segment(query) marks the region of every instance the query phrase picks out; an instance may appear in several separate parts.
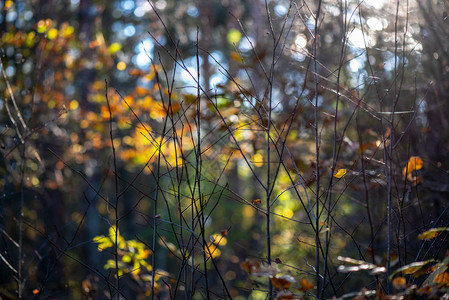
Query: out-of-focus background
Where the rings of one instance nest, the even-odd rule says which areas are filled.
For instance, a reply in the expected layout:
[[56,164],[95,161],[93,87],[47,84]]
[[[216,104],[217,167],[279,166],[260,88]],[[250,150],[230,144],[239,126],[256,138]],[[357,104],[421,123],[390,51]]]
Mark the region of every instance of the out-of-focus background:
[[[133,300],[152,296],[179,298],[223,297],[264,299],[268,288],[267,277],[277,274],[291,284],[271,282],[277,291],[287,289],[298,296],[313,292],[318,247],[325,297],[366,289],[376,289],[379,279],[364,272],[353,275],[337,272],[339,254],[379,265],[390,264],[393,269],[415,261],[444,257],[448,243],[445,235],[429,244],[416,237],[428,228],[448,226],[449,154],[449,4],[445,1],[368,1],[322,1],[317,20],[317,1],[203,0],[114,1],[77,0],[65,1],[0,1],[0,152],[0,294],[2,298],[99,299],[116,296],[116,275],[120,275],[121,295]],[[391,219],[387,221],[389,194],[392,205]],[[262,264],[268,260],[267,242],[273,267]],[[267,192],[270,218],[267,232]],[[317,235],[323,244],[317,246]]]

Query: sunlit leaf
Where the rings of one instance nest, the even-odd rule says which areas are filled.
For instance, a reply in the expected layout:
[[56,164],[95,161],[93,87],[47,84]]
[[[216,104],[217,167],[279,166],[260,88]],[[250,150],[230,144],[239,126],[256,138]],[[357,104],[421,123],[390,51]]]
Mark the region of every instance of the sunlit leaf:
[[62,30],[62,32],[61,33],[64,38],[68,38],[71,37],[75,30],[74,27],[70,26],[65,26]]
[[434,282],[438,284],[438,286],[445,287],[449,286],[449,273],[447,272],[442,272],[435,277]]
[[341,178],[346,175],[347,171],[347,169],[339,169],[334,175],[334,177],[339,178]]
[[223,236],[220,234],[217,233],[210,236],[211,243],[212,242],[218,245],[223,246],[227,244],[227,239]]
[[[440,285],[444,285],[447,284],[447,276],[448,275],[442,274],[447,272],[449,265],[449,256],[447,256],[443,261],[438,264],[437,263],[437,267],[429,276],[424,282],[423,285],[436,283]],[[442,280],[441,281],[441,282],[438,281]]]
[[402,289],[406,287],[407,283],[405,278],[403,277],[396,277],[392,282],[393,286],[397,289]]
[[289,289],[292,284],[296,282],[294,278],[290,275],[277,275],[271,278],[272,285],[273,284],[276,288],[281,289]]
[[118,61],[116,68],[121,71],[125,70],[127,66],[125,62],[121,61],[119,63]]
[[113,54],[121,50],[122,47],[121,44],[116,42],[116,43],[111,44],[108,49],[109,53],[112,54]]
[[430,259],[430,260],[418,262],[415,262],[404,266],[398,269],[390,275],[390,281],[396,274],[401,273],[405,275],[413,274],[417,272],[423,268],[426,267],[435,262],[435,260],[434,259]]
[[105,249],[113,246],[114,245],[110,239],[109,238],[102,235],[103,236],[97,236],[93,238],[93,241],[98,244],[97,248],[99,252],[103,251]]
[[443,231],[449,231],[449,228],[447,227],[442,227],[438,228],[433,228],[418,235],[418,238],[422,240],[428,240],[432,239],[436,237]]
[[307,278],[302,278],[300,284],[301,282],[301,285],[300,290],[303,291],[308,291],[313,289],[314,287],[315,286],[306,279]]
[[352,264],[352,265],[348,266],[342,265],[338,266],[337,270],[340,272],[344,273],[351,272],[357,272],[363,270],[370,270],[372,274],[376,274],[383,273],[386,271],[385,267],[376,265],[362,260],[357,260],[352,258],[339,256],[337,258],[338,260]]
[[217,248],[219,247],[211,243],[206,247],[203,248],[205,248],[204,250],[208,258],[209,257],[215,258],[220,256],[221,254],[221,250]]
[[7,0],[4,4],[3,10],[4,8],[5,12],[7,10],[11,7],[14,2],[11,0]]
[[254,199],[253,202],[255,204],[261,204],[261,199]]
[[413,173],[413,172],[419,170],[423,167],[423,163],[422,159],[418,156],[414,156],[410,157],[406,167],[404,167],[403,172],[403,176],[407,178],[409,181],[413,181],[417,179],[409,175]]
[[37,27],[36,29],[38,33],[45,33],[47,30],[47,24],[45,20],[41,20],[37,23]]
[[229,44],[238,44],[240,41],[242,37],[242,35],[239,30],[234,29],[230,29],[228,32],[227,36],[227,40]]
[[270,278],[278,274],[281,271],[274,265],[269,265],[265,263],[260,263],[259,261],[255,260],[246,260],[245,262],[241,263],[241,265],[242,269],[248,272],[249,274],[260,277],[268,277]]
[[47,33],[47,37],[50,41],[51,40],[55,39],[58,35],[58,30],[55,28],[50,29]]
[[128,74],[131,76],[137,76],[135,77],[143,76],[144,74],[144,72],[142,70],[138,69],[130,69],[129,71],[128,69]]
[[79,104],[77,100],[73,100],[71,101],[69,106],[70,110],[76,110],[79,106]]

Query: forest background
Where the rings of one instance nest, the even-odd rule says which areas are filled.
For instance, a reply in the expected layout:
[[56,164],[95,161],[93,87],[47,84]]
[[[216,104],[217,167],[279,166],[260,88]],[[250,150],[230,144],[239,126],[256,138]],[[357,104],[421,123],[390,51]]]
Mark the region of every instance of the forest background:
[[1,298],[98,299],[170,299],[273,299],[379,297],[386,295],[441,297],[447,293],[449,284],[448,262],[449,124],[449,2],[440,0],[320,0],[316,1],[260,0],[115,0],[107,1],[85,0],[2,0],[0,18],[0,190],[0,294]]

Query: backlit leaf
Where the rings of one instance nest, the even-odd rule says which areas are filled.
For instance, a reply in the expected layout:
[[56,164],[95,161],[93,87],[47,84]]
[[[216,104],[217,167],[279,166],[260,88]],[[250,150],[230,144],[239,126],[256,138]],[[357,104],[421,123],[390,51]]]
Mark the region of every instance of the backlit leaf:
[[229,44],[235,44],[239,43],[242,37],[242,35],[239,30],[234,29],[230,29],[227,35],[227,40]]
[[58,30],[54,28],[50,29],[47,33],[47,37],[50,41],[51,40],[55,39],[58,35]]
[[406,275],[412,274],[413,275],[419,271],[423,268],[429,266],[429,264],[433,263],[436,261],[432,259],[430,259],[430,260],[418,262],[415,262],[404,266],[398,269],[390,275],[390,279],[394,278],[395,275],[399,273],[403,273],[401,274]]
[[396,277],[393,281],[393,286],[397,289],[402,289],[406,287],[406,283],[407,283],[405,278],[403,277]]
[[339,169],[334,175],[334,177],[339,178],[341,178],[346,175],[347,171],[347,169]]
[[445,287],[449,286],[449,273],[445,272],[442,272],[435,277],[434,282],[435,284],[436,282],[439,286],[443,286]]
[[116,42],[116,43],[111,44],[108,49],[109,53],[112,54],[113,54],[121,50],[122,47],[121,44]]
[[313,289],[314,287],[315,286],[306,279],[307,278],[302,278],[300,284],[301,282],[301,286],[300,290],[303,291],[308,291]]
[[432,239],[436,237],[443,231],[449,231],[449,228],[447,227],[442,227],[438,228],[433,228],[418,235],[418,238],[422,240],[428,240]]
[[413,179],[409,178],[409,174],[410,174],[415,171],[419,170],[423,167],[423,163],[422,159],[418,156],[413,156],[411,157],[410,157],[406,167],[404,167],[403,172],[403,176],[408,178],[408,180],[413,181]]
[[271,278],[272,285],[273,284],[276,288],[281,289],[289,289],[292,284],[296,282],[294,278],[292,276],[288,275],[277,275]]

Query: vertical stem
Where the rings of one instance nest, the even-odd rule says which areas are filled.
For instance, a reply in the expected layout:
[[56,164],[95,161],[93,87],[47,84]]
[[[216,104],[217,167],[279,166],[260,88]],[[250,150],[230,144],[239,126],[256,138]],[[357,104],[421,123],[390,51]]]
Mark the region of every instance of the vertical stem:
[[338,114],[340,95],[340,86],[341,72],[344,62],[345,47],[347,39],[346,33],[347,27],[347,1],[345,1],[343,9],[344,13],[342,14],[343,18],[342,33],[342,45],[341,43],[339,62],[337,74],[336,89],[336,100],[334,116],[333,133],[333,139],[332,158],[331,171],[330,175],[328,188],[327,193],[327,211],[325,224],[329,230],[326,230],[325,237],[325,251],[323,259],[323,268],[322,289],[320,292],[320,298],[322,298],[324,290],[325,283],[325,279],[327,275],[327,268],[329,249],[330,241],[331,237],[330,226],[330,219],[333,189],[333,176],[336,166],[336,162],[338,158],[337,149],[337,144],[338,134],[337,130],[338,120],[339,115]]
[[397,78],[398,74],[397,65],[398,41],[398,21],[400,0],[397,0],[396,14],[395,25],[395,39],[394,78],[394,93],[391,108],[391,114],[390,125],[391,129],[390,134],[390,138],[388,150],[388,164],[387,169],[387,189],[388,193],[387,204],[387,224],[388,228],[387,239],[387,284],[386,283],[387,290],[387,294],[391,293],[390,292],[390,283],[388,279],[390,275],[391,269],[391,253],[392,231],[392,166],[394,138],[394,131],[395,111],[396,105],[398,101]]
[[114,175],[115,181],[115,206],[114,204],[115,212],[115,254],[116,281],[117,295],[117,300],[121,299],[120,298],[120,276],[119,278],[118,253],[119,221],[119,206],[118,208],[119,203],[118,182],[117,166],[116,161],[116,155],[114,143],[113,139],[112,126],[112,113],[109,102],[108,97],[108,85],[105,79],[105,95],[108,107],[109,113],[109,131],[111,143],[111,146],[113,154]]
[[[271,180],[270,176],[271,168],[270,141],[270,137],[272,110],[272,99],[273,77],[275,61],[276,53],[276,40],[272,26],[270,13],[267,0],[265,0],[265,5],[269,26],[270,24],[270,29],[273,40],[273,53],[272,62],[270,70],[269,81],[268,83],[269,87],[268,104],[268,108],[267,135],[266,145],[267,157],[267,177],[265,189],[266,195],[266,227],[267,257],[267,261],[270,266],[271,262],[271,234],[270,230],[271,216],[270,190]],[[270,278],[268,284],[268,298],[272,300],[273,294],[273,286]]]
[[315,21],[314,32],[315,37],[313,46],[314,66],[315,95],[314,112],[315,139],[316,161],[315,174],[316,188],[315,192],[316,196],[316,225],[315,223],[316,230],[315,234],[316,248],[315,275],[316,273],[316,292],[317,298],[319,294],[321,289],[320,281],[320,239],[319,235],[320,231],[320,224],[319,220],[320,218],[319,197],[320,193],[319,190],[320,186],[319,161],[319,141],[318,118],[318,80],[319,82],[318,74],[317,51],[317,43],[318,33],[319,19],[321,8],[321,0],[319,0],[317,10],[315,17]]
[[[201,178],[200,180],[201,172],[201,95],[200,80],[201,72],[200,67],[199,44],[199,30],[197,27],[197,43],[196,47],[197,71],[197,113],[196,111],[197,118],[196,122],[197,130],[197,142],[196,165],[196,172],[195,176],[196,178],[195,183],[197,187],[198,191],[198,197],[200,204],[200,208],[201,220],[200,225],[202,222],[201,229],[200,227],[202,237],[203,249],[202,253],[203,253],[204,274],[205,278],[206,298],[210,300],[209,286],[208,282],[207,261],[207,255],[206,250],[211,256],[211,254],[207,246],[207,242],[205,236],[205,222],[204,215],[205,203],[203,203],[204,198],[202,197],[201,190]],[[208,76],[204,78],[208,81]],[[208,56],[205,56],[206,61],[207,60]],[[208,86],[208,83],[205,85]]]
[[18,294],[18,299],[22,299],[23,283],[22,275],[23,253],[23,216],[24,194],[24,183],[25,173],[24,175],[25,169],[25,141],[22,147],[22,158],[21,173],[20,196],[19,211],[18,222],[19,232],[18,245],[19,243],[18,252],[18,265],[17,272]]
[[[271,158],[270,153],[270,135],[271,123],[272,101],[272,89],[273,67],[270,72],[270,81],[269,83],[270,87],[269,106],[268,114],[267,135],[267,172],[266,195],[266,224],[267,246],[267,258],[268,264],[271,264],[271,247],[270,216],[271,211],[270,196],[270,169],[271,161],[270,163]],[[271,280],[269,280],[269,299],[272,299],[273,288],[272,285]]]

